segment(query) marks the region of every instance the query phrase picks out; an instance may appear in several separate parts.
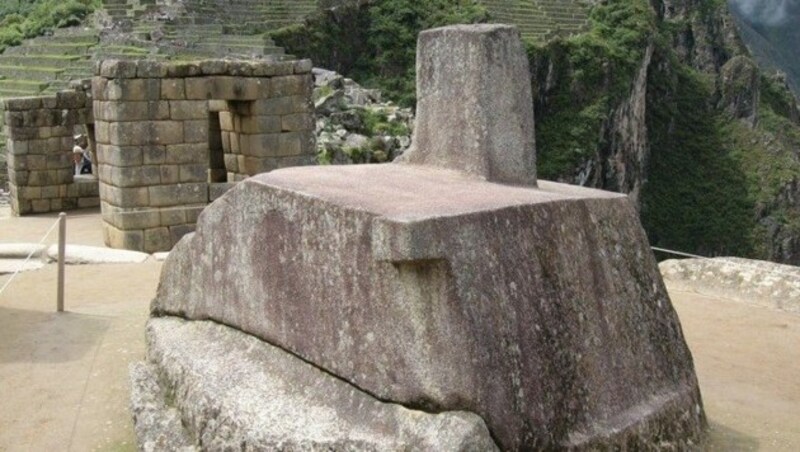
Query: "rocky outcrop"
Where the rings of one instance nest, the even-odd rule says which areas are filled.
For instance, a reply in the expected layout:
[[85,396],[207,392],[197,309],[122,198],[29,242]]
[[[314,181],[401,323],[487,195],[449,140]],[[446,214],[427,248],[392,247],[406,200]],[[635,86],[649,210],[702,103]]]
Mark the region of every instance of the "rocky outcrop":
[[[280,349],[235,329],[207,321],[188,322],[177,318],[150,319],[147,328],[148,360],[159,365],[138,364],[132,369],[133,405],[140,447],[146,450],[262,450],[353,451],[417,450],[460,451],[490,451],[497,450],[483,421],[476,415],[464,412],[427,413],[380,401],[344,381]],[[169,387],[178,407],[166,406],[162,387]]]
[[317,118],[316,126],[318,159],[322,163],[344,164],[349,163],[381,163],[391,161],[403,154],[411,143],[411,133],[413,129],[414,116],[411,109],[398,107],[391,102],[382,102],[381,91],[374,89],[365,89],[351,79],[346,78],[335,72],[315,67],[313,71],[315,85],[314,90],[315,110]]
[[718,108],[724,111],[733,118],[740,119],[752,127],[756,126],[758,119],[758,111],[760,100],[760,81],[761,74],[755,62],[746,56],[737,56],[728,61],[720,70],[720,99],[718,103]]
[[716,74],[719,70],[731,57],[744,51],[744,47],[737,33],[733,17],[724,5],[710,6],[708,0],[651,0],[660,20],[673,23],[677,29],[672,35],[673,39],[673,46],[679,58],[688,65],[705,72]]
[[800,314],[800,268],[792,266],[738,258],[715,258],[713,259],[694,259],[668,260],[659,264],[660,270],[665,280],[671,287],[681,290],[687,290],[713,297],[721,297],[742,302]]

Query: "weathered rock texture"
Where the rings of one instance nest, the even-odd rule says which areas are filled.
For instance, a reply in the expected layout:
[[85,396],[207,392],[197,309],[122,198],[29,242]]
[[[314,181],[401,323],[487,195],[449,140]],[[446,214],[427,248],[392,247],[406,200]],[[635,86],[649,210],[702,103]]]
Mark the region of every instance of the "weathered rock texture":
[[800,267],[777,264],[769,262],[734,258],[715,258],[713,259],[687,259],[662,261],[659,266],[664,279],[674,287],[716,297],[719,296],[743,302],[791,312],[800,313]]
[[106,60],[99,66],[93,83],[95,127],[98,146],[98,168],[105,240],[109,246],[151,252],[169,250],[182,235],[193,230],[197,215],[207,203],[217,198],[233,184],[249,176],[281,167],[313,163],[315,154],[311,64],[308,60],[273,63],[212,60],[195,63],[165,63]]
[[72,150],[74,145],[73,126],[93,123],[92,100],[89,90],[79,86],[73,91],[63,91],[51,96],[9,99],[3,101],[5,129],[8,136],[6,148],[7,152],[10,195],[12,211],[18,215],[66,210],[85,207],[96,207],[99,203],[97,179],[85,176],[75,177],[72,159]]
[[[497,450],[483,421],[477,415],[461,412],[433,414],[407,409],[397,404],[383,403],[343,381],[269,344],[230,328],[210,322],[188,322],[173,318],[150,319],[147,329],[149,359],[160,367],[144,366],[133,371],[134,403],[141,439],[140,444],[162,444],[168,440],[173,446],[192,444],[187,438],[198,438],[195,444],[203,450],[284,450],[339,451],[436,450],[486,451]],[[183,417],[184,432],[174,410],[164,406],[156,376],[169,383]]]
[[505,25],[459,25],[422,32],[419,37],[417,67],[417,117],[412,146],[403,156],[402,160],[407,163],[435,166],[461,170],[494,182],[536,186],[535,142],[531,86],[526,82],[530,76],[529,66],[517,28]]
[[[632,204],[622,195],[542,181],[536,187],[494,183],[483,178],[512,174],[518,160],[497,154],[503,149],[520,158],[524,149],[484,148],[483,155],[492,172],[475,174],[458,161],[458,154],[448,156],[416,144],[419,162],[427,162],[428,151],[463,171],[441,168],[446,162],[434,159],[436,165],[406,164],[282,169],[246,179],[201,213],[196,233],[180,241],[167,260],[152,311],[155,317],[175,316],[191,320],[211,320],[259,338],[382,400],[432,412],[465,411],[481,416],[502,450],[687,448],[697,442],[705,422],[691,356]],[[515,48],[516,33],[506,27],[479,27],[439,29],[422,35],[419,59],[426,61],[451,45],[460,50],[473,43],[475,52]],[[496,116],[475,119],[492,125],[499,116],[531,131],[532,116],[516,110],[514,103],[498,104]],[[177,358],[159,355],[151,344],[150,360],[164,373]],[[522,54],[510,51],[496,55],[502,67],[515,67]],[[473,75],[473,90],[481,91],[497,80]],[[191,423],[193,408],[177,397],[184,421]],[[481,149],[472,144],[466,160],[480,161]],[[440,80],[434,83],[456,96],[463,95]],[[152,343],[159,335],[152,329],[147,333]]]

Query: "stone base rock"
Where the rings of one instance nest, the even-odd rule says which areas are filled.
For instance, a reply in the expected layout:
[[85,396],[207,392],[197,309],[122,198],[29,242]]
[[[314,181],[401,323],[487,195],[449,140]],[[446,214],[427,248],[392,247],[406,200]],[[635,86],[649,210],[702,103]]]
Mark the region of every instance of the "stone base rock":
[[148,363],[132,366],[132,404],[138,443],[143,450],[179,450],[191,446],[204,450],[315,451],[386,451],[391,450],[486,451],[497,450],[481,417],[465,412],[448,412],[433,414],[408,409],[396,404],[382,402],[347,383],[282,350],[237,330],[208,321],[187,322],[177,318],[152,318],[147,325]]

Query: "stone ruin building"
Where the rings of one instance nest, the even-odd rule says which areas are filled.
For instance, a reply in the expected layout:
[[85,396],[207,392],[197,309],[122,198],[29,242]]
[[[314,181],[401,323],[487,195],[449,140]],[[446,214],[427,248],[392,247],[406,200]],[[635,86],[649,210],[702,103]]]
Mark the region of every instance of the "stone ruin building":
[[200,214],[196,232],[182,237],[166,262],[146,330],[147,360],[132,367],[132,404],[139,445],[144,450],[206,449],[211,450],[685,450],[697,445],[706,422],[690,353],[632,203],[623,195],[536,180],[534,126],[527,60],[516,28],[500,25],[450,26],[421,33],[418,48],[418,121],[411,150],[402,162],[368,165],[286,168],[251,177],[229,190]]
[[[310,164],[315,161],[311,61],[255,62],[208,60],[197,63],[174,63],[146,61],[106,60],[97,66],[93,81],[50,96],[8,99],[4,103],[12,209],[17,216],[101,205],[105,243],[112,247],[151,252],[169,250],[183,235],[193,230],[199,212],[243,178],[278,168]],[[95,160],[95,176],[73,176],[72,151],[75,126],[86,126]]]

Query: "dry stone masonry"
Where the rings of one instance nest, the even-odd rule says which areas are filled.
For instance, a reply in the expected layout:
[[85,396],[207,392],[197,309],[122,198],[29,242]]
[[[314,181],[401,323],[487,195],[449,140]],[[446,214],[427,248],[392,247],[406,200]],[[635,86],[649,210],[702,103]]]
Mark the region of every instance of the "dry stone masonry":
[[59,92],[51,96],[7,99],[3,102],[5,129],[8,136],[7,151],[9,182],[12,210],[19,215],[67,210],[99,205],[97,180],[90,176],[75,176],[72,158],[75,126],[93,123],[92,101],[87,85],[78,85],[75,90]]
[[[283,167],[313,163],[315,150],[311,66],[308,60],[281,63],[208,61],[184,64],[107,60],[98,66],[93,86],[97,141],[105,240],[110,246],[150,252],[169,250],[181,236],[193,229],[197,216],[204,206],[237,182],[255,174]],[[189,210],[175,208],[187,206],[197,207]]]
[[[111,247],[150,252],[168,251],[183,235],[193,230],[199,211],[236,183],[256,174],[290,166],[315,163],[315,126],[312,93],[311,61],[261,62],[210,60],[194,63],[161,63],[150,61],[106,60],[98,64],[93,82],[47,97],[8,99],[3,103],[8,141],[12,208],[19,215],[101,205],[106,243]],[[74,125],[86,125],[94,131],[92,144],[96,143],[95,177],[73,177],[72,154]]]
[[[196,233],[184,237],[167,258],[147,328],[147,360],[133,368],[133,411],[140,448],[156,450],[184,446],[202,449],[261,450],[685,450],[697,445],[706,424],[692,359],[633,205],[625,196],[517,176],[520,165],[533,164],[533,119],[527,78],[511,76],[527,70],[518,31],[510,26],[453,26],[421,33],[418,58],[419,110],[411,154],[403,163],[287,168],[251,177],[227,192],[200,215]],[[514,93],[493,105],[493,111],[482,111],[481,96],[494,93]],[[470,139],[443,149],[457,132]],[[452,54],[462,54],[475,64],[465,65]]]

